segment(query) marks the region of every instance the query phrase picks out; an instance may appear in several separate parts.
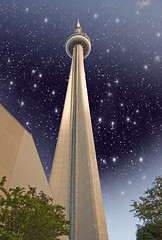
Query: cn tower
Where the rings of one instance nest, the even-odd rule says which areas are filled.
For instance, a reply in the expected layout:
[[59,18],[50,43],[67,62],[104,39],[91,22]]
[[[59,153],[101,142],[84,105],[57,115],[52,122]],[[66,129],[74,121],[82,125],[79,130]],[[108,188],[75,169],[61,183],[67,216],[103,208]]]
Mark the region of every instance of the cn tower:
[[[56,202],[56,203],[65,207],[66,218],[70,220],[70,240],[108,240],[108,237],[100,184],[97,162],[92,129],[89,106],[84,66],[84,60],[89,54],[91,50],[91,42],[88,36],[83,32],[78,19],[75,31],[66,41],[66,52],[72,59],[71,67],[65,102],[61,122],[52,168],[49,183]],[[64,236],[60,239],[64,240],[69,238]]]

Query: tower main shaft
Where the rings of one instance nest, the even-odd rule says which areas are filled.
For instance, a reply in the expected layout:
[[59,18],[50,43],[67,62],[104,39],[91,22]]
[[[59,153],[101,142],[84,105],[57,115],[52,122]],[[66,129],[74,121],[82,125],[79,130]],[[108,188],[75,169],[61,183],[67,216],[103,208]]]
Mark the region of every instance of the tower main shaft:
[[[66,50],[69,56],[72,57],[72,62],[64,108],[54,158],[50,179],[50,186],[57,204],[63,205],[66,209],[66,215],[70,222],[70,240],[108,240],[106,224],[102,199],[97,163],[92,130],[89,107],[86,83],[84,67],[84,58],[89,54],[91,47],[90,39],[81,30],[80,24],[78,23],[76,28],[76,32],[69,37],[66,44]],[[66,236],[61,239],[68,239]]]

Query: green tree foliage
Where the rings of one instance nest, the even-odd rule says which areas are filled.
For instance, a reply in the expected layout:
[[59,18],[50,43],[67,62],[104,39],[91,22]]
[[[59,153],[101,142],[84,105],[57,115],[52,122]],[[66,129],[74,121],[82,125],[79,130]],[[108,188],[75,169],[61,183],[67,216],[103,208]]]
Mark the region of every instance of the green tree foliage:
[[144,222],[142,226],[138,225],[137,236],[137,240],[155,240],[153,239],[161,240],[162,238],[162,178],[161,176],[157,177],[153,183],[153,187],[149,189],[146,190],[144,194],[147,196],[143,197],[140,197],[140,202],[135,201],[134,200],[132,205],[130,205],[134,208],[130,211],[134,213],[134,217],[137,217]]
[[138,225],[137,236],[137,240],[161,240],[162,238],[162,223],[157,224],[153,223],[147,223],[143,226]]
[[55,240],[64,235],[69,235],[69,221],[65,220],[64,209],[61,205],[54,205],[52,199],[47,196],[41,191],[38,195],[36,192],[36,188],[29,187],[29,190],[26,192],[24,188],[17,187],[14,189],[5,190],[4,184],[7,178],[3,177],[0,183],[0,192],[1,190],[0,199],[0,239],[7,240]]

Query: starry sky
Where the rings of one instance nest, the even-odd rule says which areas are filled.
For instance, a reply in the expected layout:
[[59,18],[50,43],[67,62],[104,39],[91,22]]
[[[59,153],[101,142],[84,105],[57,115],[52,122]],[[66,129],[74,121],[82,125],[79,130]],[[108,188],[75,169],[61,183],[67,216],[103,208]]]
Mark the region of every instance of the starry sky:
[[65,43],[68,36],[74,32],[78,17],[84,32],[90,37],[92,45],[91,53],[85,60],[85,67],[91,116],[99,170],[108,231],[110,240],[136,240],[135,234],[137,221],[129,211],[132,199],[137,200],[151,184],[157,176],[162,173],[162,0],[103,0],[99,1],[85,0],[80,1],[50,0],[0,0],[0,103],[32,134],[41,160],[48,179],[49,177],[54,153],[57,140],[70,69],[71,61],[65,51]]

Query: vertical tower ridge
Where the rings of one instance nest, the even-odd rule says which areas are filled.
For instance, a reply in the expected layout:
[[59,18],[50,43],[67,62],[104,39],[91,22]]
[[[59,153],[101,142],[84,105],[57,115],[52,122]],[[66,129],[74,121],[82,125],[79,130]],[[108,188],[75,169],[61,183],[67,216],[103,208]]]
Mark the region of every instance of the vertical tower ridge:
[[[66,52],[72,59],[71,67],[68,85],[64,107],[58,138],[50,178],[50,186],[57,204],[63,205],[66,209],[65,211],[67,219],[70,219],[70,240],[108,240],[107,230],[104,211],[99,176],[96,157],[89,107],[84,66],[84,60],[89,54],[91,50],[91,43],[89,38],[84,32],[83,34],[78,20],[75,32],[67,39],[66,46]],[[62,237],[61,240],[67,240],[69,237]]]

